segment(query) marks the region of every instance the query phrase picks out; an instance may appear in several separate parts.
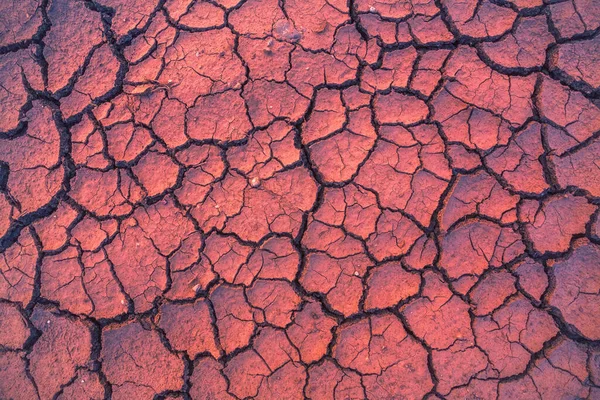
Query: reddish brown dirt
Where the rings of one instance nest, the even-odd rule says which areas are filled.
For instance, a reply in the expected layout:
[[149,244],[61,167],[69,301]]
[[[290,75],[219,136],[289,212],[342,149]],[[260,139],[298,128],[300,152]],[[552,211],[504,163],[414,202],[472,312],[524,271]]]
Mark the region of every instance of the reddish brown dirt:
[[299,399],[322,400],[375,399],[600,399],[600,1],[589,0],[0,0],[0,400],[161,399]]

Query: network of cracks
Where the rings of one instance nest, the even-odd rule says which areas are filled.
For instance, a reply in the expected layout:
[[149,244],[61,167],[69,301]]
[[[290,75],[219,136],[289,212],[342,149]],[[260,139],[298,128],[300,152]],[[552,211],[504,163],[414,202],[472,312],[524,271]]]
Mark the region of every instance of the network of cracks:
[[596,0],[25,0],[0,2],[0,399],[312,399],[600,399],[600,3]]

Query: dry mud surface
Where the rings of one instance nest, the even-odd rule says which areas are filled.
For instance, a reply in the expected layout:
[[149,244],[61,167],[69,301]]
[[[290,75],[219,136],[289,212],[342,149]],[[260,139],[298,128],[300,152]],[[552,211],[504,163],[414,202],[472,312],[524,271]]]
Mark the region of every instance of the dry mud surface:
[[599,0],[5,0],[0,2],[0,399],[571,399],[600,399],[600,4]]

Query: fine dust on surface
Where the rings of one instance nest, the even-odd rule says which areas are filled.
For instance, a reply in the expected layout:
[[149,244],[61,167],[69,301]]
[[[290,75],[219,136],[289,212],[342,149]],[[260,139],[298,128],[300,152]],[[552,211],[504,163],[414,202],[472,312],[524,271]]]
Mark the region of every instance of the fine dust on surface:
[[600,1],[591,0],[19,0],[0,1],[0,399],[209,399],[600,399]]

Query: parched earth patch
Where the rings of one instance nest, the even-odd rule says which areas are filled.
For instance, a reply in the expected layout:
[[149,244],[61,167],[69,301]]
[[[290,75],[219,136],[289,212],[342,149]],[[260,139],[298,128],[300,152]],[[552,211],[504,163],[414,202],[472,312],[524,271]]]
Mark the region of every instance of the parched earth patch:
[[595,0],[436,0],[9,0],[0,3],[0,399],[201,399],[212,400],[257,399],[600,399],[600,3]]

